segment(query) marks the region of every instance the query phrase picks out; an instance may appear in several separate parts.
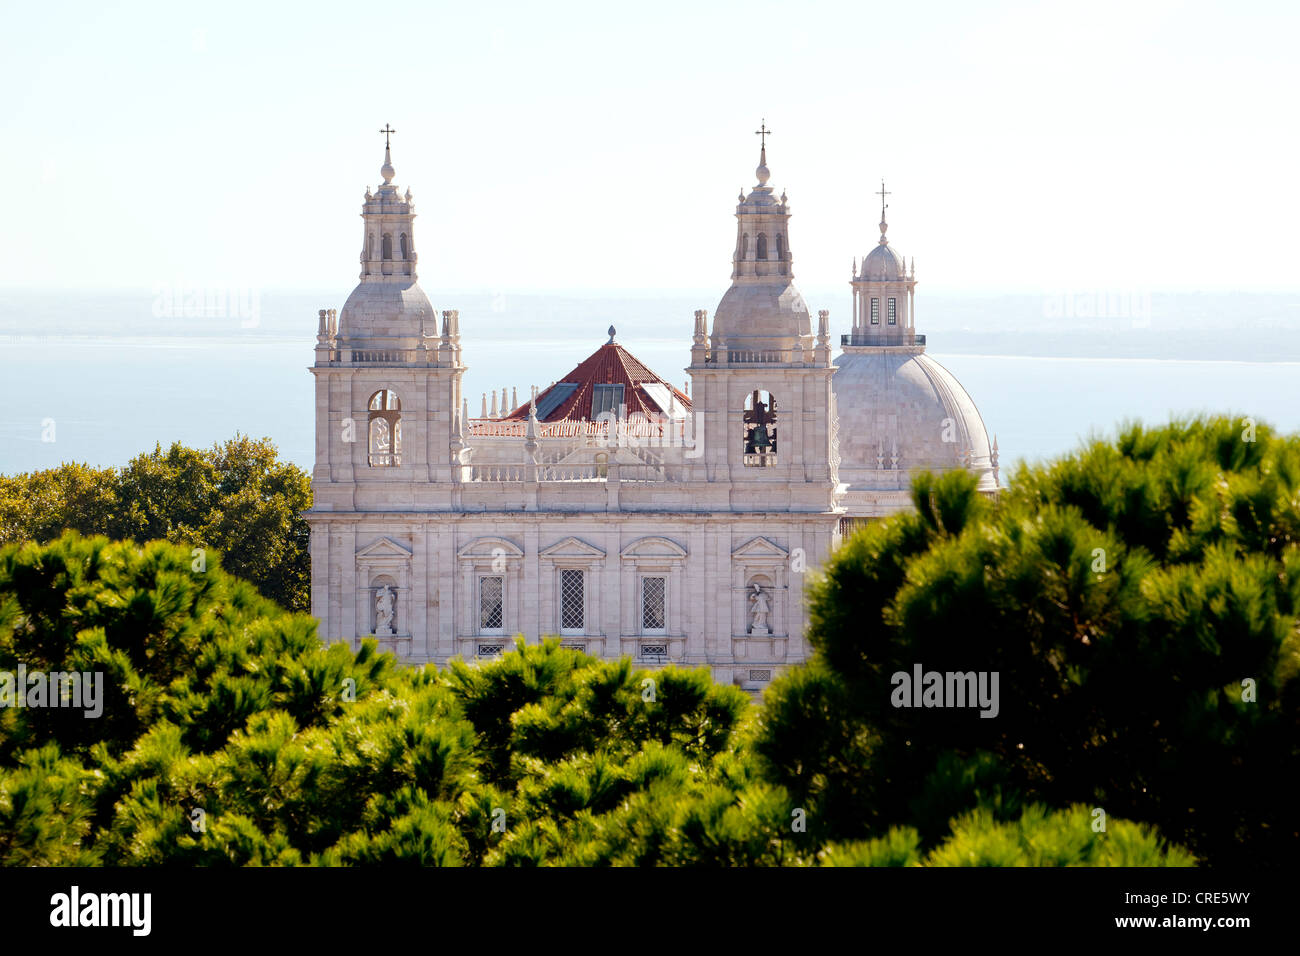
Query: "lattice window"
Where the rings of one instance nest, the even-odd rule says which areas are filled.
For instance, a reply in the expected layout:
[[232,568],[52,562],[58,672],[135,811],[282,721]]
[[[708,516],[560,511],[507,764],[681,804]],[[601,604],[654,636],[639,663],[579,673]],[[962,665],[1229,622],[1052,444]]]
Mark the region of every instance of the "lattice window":
[[479,579],[480,633],[500,633],[503,629],[503,576],[484,576]]
[[561,605],[561,620],[560,624],[562,633],[582,633],[585,622],[585,571],[574,569],[562,569],[560,573]]
[[664,631],[666,627],[666,578],[657,576],[642,578],[642,629],[646,632]]
[[870,324],[875,325],[879,325],[879,298],[871,298],[870,303]]
[[887,304],[887,317],[888,325],[897,325],[897,319],[896,298],[890,297]]
[[750,669],[748,673],[748,679],[752,682],[766,682],[772,680],[772,671],[769,669]]

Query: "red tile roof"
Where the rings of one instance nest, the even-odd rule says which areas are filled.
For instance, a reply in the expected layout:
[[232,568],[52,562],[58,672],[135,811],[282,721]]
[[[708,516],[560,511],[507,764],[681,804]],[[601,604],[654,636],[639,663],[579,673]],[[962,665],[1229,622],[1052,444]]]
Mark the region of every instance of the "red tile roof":
[[[623,384],[625,403],[628,415],[639,412],[651,418],[667,413],[641,385],[659,383],[672,391],[676,401],[678,413],[689,411],[691,404],[689,397],[652,371],[618,343],[607,343],[547,389],[538,394],[539,408],[547,395],[561,384],[573,384],[577,386],[570,395],[539,421],[592,420],[593,385],[604,384]],[[525,403],[503,417],[503,420],[520,421],[528,419],[529,404]]]

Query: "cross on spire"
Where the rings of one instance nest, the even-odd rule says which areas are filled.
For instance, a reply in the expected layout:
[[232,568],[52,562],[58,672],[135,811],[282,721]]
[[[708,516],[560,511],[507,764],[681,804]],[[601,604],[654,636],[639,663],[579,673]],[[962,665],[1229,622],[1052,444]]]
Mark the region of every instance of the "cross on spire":
[[755,131],[755,135],[760,135],[761,139],[761,148],[765,150],[765,139],[766,135],[771,135],[772,131],[767,130],[765,124],[765,117],[761,123],[761,127],[759,131]]
[[876,194],[881,196],[882,204],[882,221],[884,221],[886,207],[885,197],[893,193],[885,190],[884,180],[882,178],[881,185],[881,189]]
[[391,134],[396,132],[396,130],[390,128],[390,124],[386,123],[385,127],[378,132],[385,134],[385,145],[387,150],[390,146],[390,141],[389,141]]

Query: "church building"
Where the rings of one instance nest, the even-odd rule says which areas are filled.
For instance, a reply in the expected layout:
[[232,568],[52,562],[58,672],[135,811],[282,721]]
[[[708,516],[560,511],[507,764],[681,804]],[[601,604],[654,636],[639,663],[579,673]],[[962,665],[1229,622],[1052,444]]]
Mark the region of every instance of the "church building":
[[907,508],[910,473],[965,468],[978,475],[982,492],[997,493],[997,458],[975,405],[953,376],[925,354],[925,336],[915,333],[915,273],[887,241],[883,185],[879,241],[852,273],[852,324],[834,357],[828,310],[812,315],[794,284],[789,202],[772,188],[763,144],[754,187],[739,196],[731,284],[712,315],[697,310],[690,340],[683,336],[689,388],[680,390],[641,363],[609,329],[607,341],[546,389],[483,398],[476,418],[461,387],[476,329],[462,331],[457,310],[435,311],[418,282],[413,193],[399,190],[387,145],[379,187],[364,194],[360,281],[340,310],[320,310],[315,356],[316,437],[311,524],[311,603],[323,639],[357,643],[368,635],[410,664],[496,656],[520,634],[530,643],[550,635],[594,655],[710,668],[715,679],[759,691],[785,666],[806,660],[804,581],[857,524]]

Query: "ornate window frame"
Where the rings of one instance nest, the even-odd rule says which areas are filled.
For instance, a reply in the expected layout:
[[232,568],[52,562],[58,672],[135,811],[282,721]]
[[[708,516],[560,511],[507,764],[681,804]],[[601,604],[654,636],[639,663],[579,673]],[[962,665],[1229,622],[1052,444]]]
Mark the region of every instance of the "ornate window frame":
[[[620,557],[623,568],[622,578],[621,625],[626,647],[638,659],[644,659],[642,642],[655,647],[667,645],[667,659],[680,660],[684,651],[684,631],[682,619],[682,578],[688,552],[683,546],[666,537],[653,535],[639,538],[622,549]],[[661,577],[665,579],[665,629],[648,631],[642,625],[642,596],[645,577]],[[658,652],[653,656],[659,660]]]
[[[515,542],[499,536],[482,536],[474,539],[457,550],[457,560],[462,592],[457,633],[472,645],[480,637],[502,637],[518,633],[522,630],[519,597],[522,590],[522,571],[524,552]],[[502,577],[502,627],[485,633],[480,626],[480,582],[483,577]]]
[[[599,577],[605,566],[607,552],[574,536],[569,536],[539,551],[538,556],[542,585],[542,619],[544,632],[569,637],[599,636],[601,632],[602,609]],[[562,584],[563,572],[567,570],[583,571],[584,608],[582,629],[562,628],[563,589]]]

